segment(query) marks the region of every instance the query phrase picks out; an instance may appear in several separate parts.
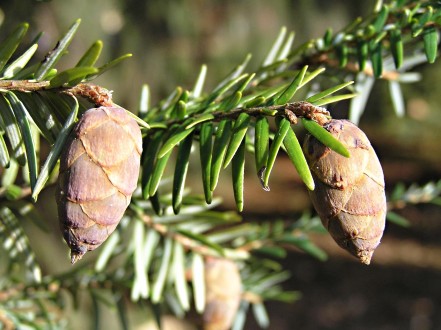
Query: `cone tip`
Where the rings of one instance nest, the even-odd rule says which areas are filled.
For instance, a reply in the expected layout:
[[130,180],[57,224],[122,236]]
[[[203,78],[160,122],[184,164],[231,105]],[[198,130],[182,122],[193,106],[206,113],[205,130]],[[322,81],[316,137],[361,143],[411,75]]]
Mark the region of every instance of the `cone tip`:
[[86,252],[73,251],[72,249],[71,254],[71,261],[72,265],[76,263],[77,261],[81,260],[85,253]]
[[372,250],[363,250],[365,251],[360,251],[357,256],[360,262],[366,265],[369,265],[371,261],[374,251]]

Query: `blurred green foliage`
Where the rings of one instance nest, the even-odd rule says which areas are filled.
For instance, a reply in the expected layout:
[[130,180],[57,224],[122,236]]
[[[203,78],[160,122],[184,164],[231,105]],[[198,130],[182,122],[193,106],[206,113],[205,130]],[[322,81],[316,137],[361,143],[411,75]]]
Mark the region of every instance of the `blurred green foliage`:
[[[0,7],[4,14],[3,30],[10,31],[18,21],[28,21],[36,31],[45,31],[39,51],[42,56],[52,45],[48,44],[45,50],[44,41],[49,43],[63,33],[75,19],[82,18],[82,24],[79,33],[82,37],[75,40],[70,50],[73,54],[68,59],[75,61],[75,52],[79,54],[97,39],[102,39],[106,46],[103,50],[102,59],[114,58],[125,53],[133,53],[134,57],[122,67],[113,70],[96,82],[116,91],[115,98],[117,103],[130,107],[136,107],[141,83],[149,83],[151,87],[153,103],[166,95],[178,85],[189,88],[196,77],[201,64],[208,64],[209,70],[207,83],[210,87],[248,54],[252,52],[251,67],[257,67],[263,60],[264,55],[282,26],[295,31],[297,44],[318,36],[328,28],[339,29],[356,17],[370,9],[374,1],[363,2],[362,5],[349,1],[309,1],[305,0],[295,1],[281,0],[270,2],[261,0],[225,1],[183,1],[177,0],[155,1],[130,0],[126,1],[110,0],[99,0],[91,2],[85,0],[40,2],[33,0],[2,1]],[[65,63],[66,67],[75,63]]]

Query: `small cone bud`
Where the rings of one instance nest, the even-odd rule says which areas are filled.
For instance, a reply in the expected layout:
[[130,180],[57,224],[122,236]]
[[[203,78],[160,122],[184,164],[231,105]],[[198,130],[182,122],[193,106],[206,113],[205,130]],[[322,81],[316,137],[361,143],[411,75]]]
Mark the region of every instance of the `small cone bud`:
[[78,261],[88,251],[93,250],[103,243],[117,226],[130,202],[131,196],[136,187],[139,174],[142,139],[140,130],[135,120],[125,113],[124,109],[116,107],[101,107],[87,110],[70,135],[66,148],[60,157],[60,170],[57,193],[56,192],[60,225],[64,238],[71,250],[72,263]]
[[226,330],[231,328],[233,322],[240,304],[242,288],[240,275],[236,264],[232,261],[226,259],[210,258],[206,260],[205,269],[206,297],[206,304],[203,316],[204,324],[204,330]]
[[322,126],[347,147],[350,154],[349,158],[343,157],[322,144],[311,135],[307,136],[304,143],[304,152],[316,185],[315,191],[309,191],[312,202],[323,224],[337,243],[356,257],[364,264],[369,264],[373,253],[380,242],[385,227],[386,203],[383,172],[379,161],[366,135],[354,124],[346,120],[331,120]]

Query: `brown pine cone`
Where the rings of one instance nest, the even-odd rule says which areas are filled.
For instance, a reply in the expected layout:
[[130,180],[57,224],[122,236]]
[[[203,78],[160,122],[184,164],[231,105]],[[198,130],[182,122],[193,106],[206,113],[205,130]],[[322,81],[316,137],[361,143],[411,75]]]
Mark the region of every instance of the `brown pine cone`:
[[130,202],[131,196],[137,185],[140,166],[140,157],[142,150],[142,139],[139,127],[135,120],[128,115],[123,108],[116,107],[101,107],[87,110],[70,135],[67,145],[60,159],[60,170],[57,193],[57,201],[60,225],[64,238],[71,250],[72,263],[76,262],[88,251],[93,250],[103,243],[117,226]]
[[226,330],[231,328],[233,322],[240,304],[242,289],[241,279],[237,265],[233,261],[226,259],[212,258],[208,258],[205,265],[206,300],[206,305],[203,317],[205,330]]
[[374,251],[380,242],[385,226],[386,204],[384,177],[381,165],[367,137],[357,126],[346,120],[329,120],[323,127],[344,144],[350,153],[350,158],[344,157],[333,151],[319,142],[315,137],[308,135],[305,140],[303,149],[315,182],[315,190],[309,192],[314,207],[319,215],[323,224],[337,243],[356,257],[364,264],[369,264]]

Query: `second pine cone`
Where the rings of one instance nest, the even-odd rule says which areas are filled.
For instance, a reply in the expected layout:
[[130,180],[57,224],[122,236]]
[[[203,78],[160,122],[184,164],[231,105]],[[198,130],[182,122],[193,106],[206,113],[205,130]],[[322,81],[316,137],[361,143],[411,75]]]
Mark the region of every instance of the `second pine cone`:
[[304,143],[304,152],[315,182],[316,187],[314,191],[310,191],[311,200],[323,224],[337,243],[356,257],[364,264],[369,264],[374,251],[380,242],[385,226],[386,204],[384,176],[381,165],[366,135],[356,125],[346,120],[331,120],[323,126],[327,130],[337,139],[344,144],[350,153],[350,158],[343,157],[322,144],[314,137],[308,134]]

